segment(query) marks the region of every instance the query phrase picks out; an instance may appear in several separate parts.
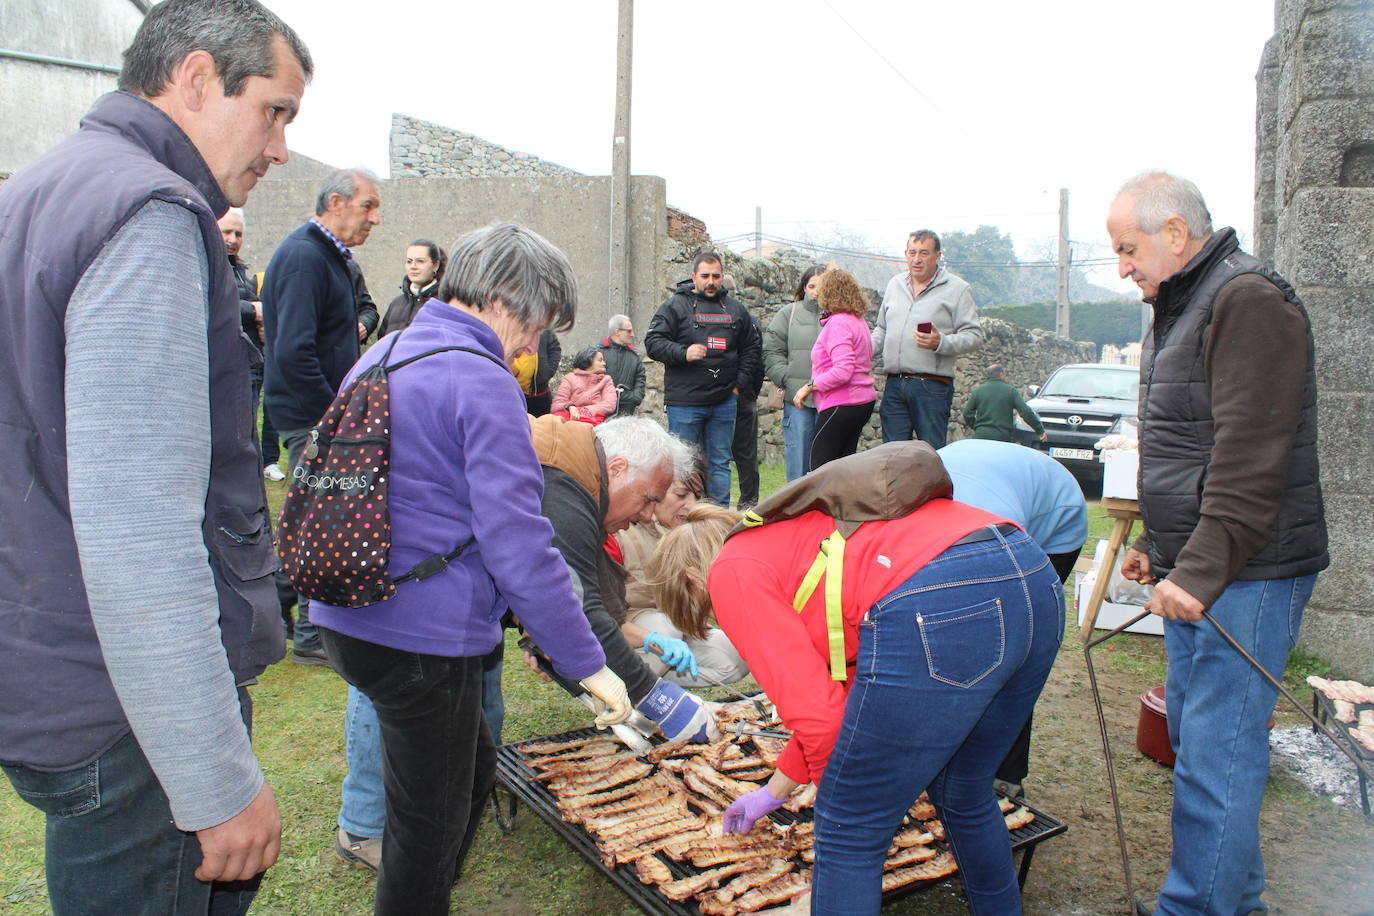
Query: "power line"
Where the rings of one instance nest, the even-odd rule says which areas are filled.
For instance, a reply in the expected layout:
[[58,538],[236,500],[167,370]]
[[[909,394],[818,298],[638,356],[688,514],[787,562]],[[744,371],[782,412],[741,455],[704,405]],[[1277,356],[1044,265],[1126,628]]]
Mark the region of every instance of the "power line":
[[931,99],[875,46],[827,0],[822,0],[823,4],[838,18],[877,56],[904,82],[933,109],[957,127],[963,132],[963,128],[961,124],[943,110]]

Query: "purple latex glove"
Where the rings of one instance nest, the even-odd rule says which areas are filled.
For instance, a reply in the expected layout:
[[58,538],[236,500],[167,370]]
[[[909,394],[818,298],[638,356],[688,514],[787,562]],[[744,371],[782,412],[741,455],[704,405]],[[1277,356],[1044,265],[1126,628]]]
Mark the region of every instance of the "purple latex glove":
[[725,811],[723,817],[723,826],[726,833],[746,834],[753,828],[757,820],[782,806],[786,799],[775,798],[766,786],[745,794],[734,801]]

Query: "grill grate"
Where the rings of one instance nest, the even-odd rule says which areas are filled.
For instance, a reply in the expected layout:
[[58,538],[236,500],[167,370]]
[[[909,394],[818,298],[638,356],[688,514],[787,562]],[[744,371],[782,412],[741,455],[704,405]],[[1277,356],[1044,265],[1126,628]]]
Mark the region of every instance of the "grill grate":
[[[555,796],[544,784],[533,780],[537,772],[529,766],[520,747],[526,743],[568,741],[606,734],[590,728],[576,730],[505,745],[498,749],[497,772],[499,782],[521,800],[590,863],[618,887],[645,913],[672,916],[699,916],[699,910],[691,900],[681,903],[670,900],[656,886],[641,884],[633,866],[624,865],[608,868],[603,862],[595,839],[579,825],[569,824],[562,819]],[[1034,822],[1010,832],[1013,852],[1023,851],[1021,877],[1023,881],[1035,846],[1046,839],[1066,832],[1066,825],[1031,806],[1026,806],[1035,816]],[[680,862],[658,855],[677,879],[703,872],[686,860]],[[785,824],[811,820],[811,809],[805,809],[801,815],[779,808],[771,816],[776,823]],[[884,904],[902,898],[932,884],[924,880],[883,894]],[[946,843],[936,842],[941,851],[949,851]]]

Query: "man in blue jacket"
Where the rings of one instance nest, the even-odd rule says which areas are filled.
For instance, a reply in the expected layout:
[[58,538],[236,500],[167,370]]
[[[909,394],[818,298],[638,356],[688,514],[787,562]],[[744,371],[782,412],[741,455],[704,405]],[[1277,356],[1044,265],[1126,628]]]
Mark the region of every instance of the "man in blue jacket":
[[0,423],[0,454],[19,484],[0,491],[0,573],[7,585],[0,600],[0,762],[18,794],[45,814],[45,870],[52,913],[245,913],[261,874],[277,858],[282,830],[278,808],[251,747],[249,685],[280,656],[284,642],[271,573],[276,565],[251,411],[249,363],[234,280],[216,220],[242,203],[272,165],[287,162],[284,128],[294,117],[313,67],[309,53],[287,24],[253,0],[167,0],[152,6],[125,54],[118,89],[97,99],[76,132],[0,186]]
[[[277,248],[267,267],[261,291],[265,342],[264,407],[288,450],[288,464],[294,475],[312,429],[331,404],[346,374],[360,356],[360,330],[351,249],[364,243],[372,228],[380,223],[380,199],[375,176],[364,170],[338,170],[325,178],[316,201],[316,216],[291,233]],[[316,628],[309,621],[307,600],[299,601],[293,641],[293,661],[303,664],[328,665]]]

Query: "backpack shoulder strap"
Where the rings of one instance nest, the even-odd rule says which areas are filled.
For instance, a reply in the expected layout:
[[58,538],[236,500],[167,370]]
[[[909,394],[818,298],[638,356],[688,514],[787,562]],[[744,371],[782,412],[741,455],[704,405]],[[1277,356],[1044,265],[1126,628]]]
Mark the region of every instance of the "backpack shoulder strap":
[[800,614],[824,577],[825,583],[824,597],[831,678],[841,682],[847,679],[842,601],[843,591],[843,567],[846,538],[837,530],[822,541],[817,555],[794,596],[793,609]]
[[392,372],[424,358],[443,352],[456,351],[468,352],[482,357],[504,368],[509,369],[506,363],[487,352],[472,348],[460,346],[450,346],[437,348],[403,359],[393,365],[385,366],[386,360],[390,355],[390,350],[388,350],[387,356],[383,358],[382,363],[388,372]]

